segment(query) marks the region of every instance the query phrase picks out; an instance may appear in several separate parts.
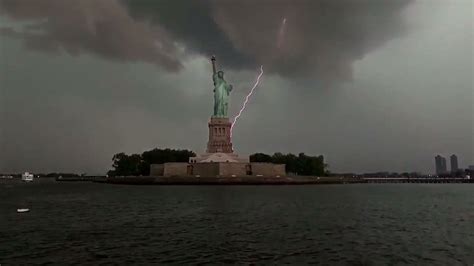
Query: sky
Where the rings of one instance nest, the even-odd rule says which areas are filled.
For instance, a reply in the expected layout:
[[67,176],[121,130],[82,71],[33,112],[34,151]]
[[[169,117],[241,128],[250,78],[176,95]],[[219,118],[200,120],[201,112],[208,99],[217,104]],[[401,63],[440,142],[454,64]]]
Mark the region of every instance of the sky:
[[314,0],[236,1],[102,0],[67,1],[63,0],[0,0],[0,172],[67,172],[102,174],[111,168],[112,156],[117,152],[138,153],[155,148],[175,148],[190,149],[198,153],[204,152],[207,140],[207,123],[212,113],[212,70],[209,59],[212,54],[216,55],[218,69],[224,70],[226,80],[233,85],[229,114],[235,116],[263,64],[264,73],[260,83],[235,127],[233,137],[234,150],[243,156],[258,152],[305,153],[311,155],[324,155],[331,172],[416,171],[426,173],[434,173],[434,156],[457,154],[461,168],[474,163],[473,16],[474,8],[471,0]]

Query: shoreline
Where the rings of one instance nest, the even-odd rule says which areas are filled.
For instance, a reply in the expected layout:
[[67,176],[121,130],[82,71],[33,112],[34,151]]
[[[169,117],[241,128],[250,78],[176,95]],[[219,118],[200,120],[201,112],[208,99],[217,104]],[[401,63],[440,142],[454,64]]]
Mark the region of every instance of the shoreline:
[[383,183],[474,183],[474,179],[438,178],[401,178],[397,179],[383,178],[360,178],[318,177],[304,176],[292,177],[251,177],[247,176],[243,177],[196,177],[192,176],[174,177],[149,177],[118,177],[92,180],[93,182],[109,184],[136,185],[316,185],[339,184],[360,184]]
[[[32,183],[54,182],[55,183],[86,183],[84,182],[123,185],[205,185],[326,185],[333,184],[337,185],[352,184],[401,184],[406,183],[417,184],[474,184],[474,179],[458,178],[386,178],[382,177],[378,178],[361,178],[339,177],[324,177],[304,176],[282,177],[259,177],[253,176],[231,177],[206,177],[186,176],[174,177],[152,176],[138,176],[116,177],[91,176],[84,178],[64,178],[60,179],[48,178],[36,178]],[[18,178],[11,179],[0,179],[0,184],[17,183],[26,183]]]

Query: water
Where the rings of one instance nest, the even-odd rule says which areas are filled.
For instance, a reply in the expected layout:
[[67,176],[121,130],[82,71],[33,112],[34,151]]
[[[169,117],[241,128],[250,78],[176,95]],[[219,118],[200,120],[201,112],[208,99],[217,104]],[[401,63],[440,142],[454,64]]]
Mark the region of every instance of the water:
[[[191,264],[199,263],[224,264],[303,264],[312,263],[344,265],[401,265],[406,264],[429,265],[474,265],[474,185],[450,184],[378,184],[299,186],[130,186],[72,182],[56,183],[36,180],[30,184],[7,181],[0,181],[0,265],[12,265],[36,263],[77,264]],[[25,214],[16,214],[16,208],[27,207],[32,210]]]

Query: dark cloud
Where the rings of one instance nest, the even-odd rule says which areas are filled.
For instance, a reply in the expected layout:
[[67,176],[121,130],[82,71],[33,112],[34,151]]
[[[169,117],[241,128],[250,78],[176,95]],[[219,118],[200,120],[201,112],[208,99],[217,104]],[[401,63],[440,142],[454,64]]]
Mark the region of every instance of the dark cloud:
[[[401,11],[411,0],[390,1],[368,0],[359,1],[353,0],[334,1],[320,0],[232,1],[220,0],[188,1],[180,0],[176,1],[124,0],[135,18],[145,17],[164,27],[176,38],[180,40],[192,50],[206,55],[217,54],[225,66],[237,68],[265,64],[267,69],[283,76],[315,76],[319,79],[327,81],[346,80],[351,78],[352,63],[374,49],[403,32],[403,23],[401,19]],[[277,40],[283,18],[287,21],[281,47],[277,47]]]
[[123,0],[123,2],[128,8],[132,16],[137,19],[141,19],[145,18],[168,29],[174,38],[185,44],[190,53],[196,53],[203,54],[209,57],[214,54],[219,55],[219,61],[225,65],[235,68],[244,68],[255,64],[254,58],[249,55],[246,55],[235,49],[233,44],[224,31],[219,26],[214,19],[212,13],[213,7],[209,1],[205,1],[199,0],[195,1],[177,0],[173,1],[165,0],[158,0],[154,1],[144,0]]
[[[322,0],[316,1],[306,0],[265,2],[246,1],[213,1],[214,5],[213,15],[218,24],[231,40],[237,49],[243,53],[252,56],[256,61],[268,64],[267,67],[283,76],[296,75],[314,76],[318,79],[330,81],[350,79],[353,62],[397,35],[402,31],[401,10],[410,0],[396,1],[364,0],[360,1],[351,0],[335,1]],[[286,30],[282,40],[281,49],[277,48],[277,36],[283,18],[286,18]]]
[[72,55],[77,55],[84,52],[98,55],[110,59],[130,62],[139,61],[152,63],[162,66],[168,70],[174,71],[179,69],[181,65],[176,56],[176,48],[164,29],[158,25],[151,26],[145,22],[133,20],[128,14],[126,8],[115,0],[103,0],[99,1],[91,0],[72,1],[56,0],[41,0],[37,1],[21,0],[0,0],[0,10],[9,17],[15,20],[26,21],[27,25],[20,30],[16,30],[11,27],[3,27],[0,33],[7,36],[23,39],[27,47],[38,50],[53,53],[58,53],[64,51]]
[[[141,61],[155,63],[175,71],[180,65],[176,50],[176,41],[184,45],[188,53],[207,55],[216,54],[223,66],[238,69],[264,64],[269,71],[285,76],[312,76],[325,81],[347,80],[351,78],[353,62],[403,32],[403,24],[400,11],[413,0],[344,0],[340,1],[320,0],[233,1],[201,0],[192,1],[176,0],[107,0],[101,1],[87,0],[83,1],[41,0],[33,2],[26,0],[0,0],[0,4],[6,14],[15,19],[35,19],[41,21],[21,32],[4,30],[3,34],[24,38],[28,47],[53,52],[63,49],[72,55],[87,51],[109,58],[127,61]],[[285,34],[282,39],[281,47],[277,47],[278,34],[283,18],[287,19]]]

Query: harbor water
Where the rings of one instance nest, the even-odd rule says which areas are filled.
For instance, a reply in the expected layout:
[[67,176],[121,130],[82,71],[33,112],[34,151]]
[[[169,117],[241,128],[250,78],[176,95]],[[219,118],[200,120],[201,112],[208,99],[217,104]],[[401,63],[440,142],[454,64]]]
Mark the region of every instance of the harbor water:
[[[157,264],[290,264],[297,265],[313,263],[327,265],[474,265],[474,184],[373,184],[274,186],[136,186],[103,184],[88,182],[61,182],[37,180],[30,183],[11,181],[0,181],[0,265],[38,264]],[[17,208],[30,208],[28,213],[17,213]]]

